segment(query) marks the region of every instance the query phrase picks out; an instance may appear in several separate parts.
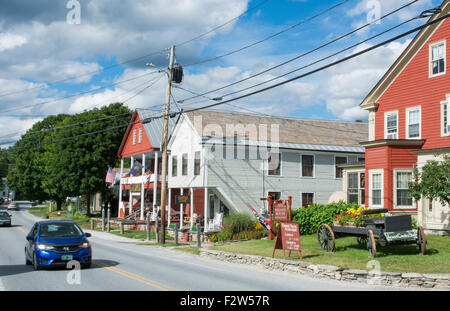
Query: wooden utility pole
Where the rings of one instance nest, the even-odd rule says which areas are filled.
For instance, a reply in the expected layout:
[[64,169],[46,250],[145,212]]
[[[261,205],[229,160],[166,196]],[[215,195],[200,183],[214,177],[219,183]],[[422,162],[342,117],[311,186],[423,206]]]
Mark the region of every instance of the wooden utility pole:
[[166,224],[165,220],[166,214],[166,194],[167,188],[166,184],[167,166],[167,151],[168,129],[168,124],[170,108],[171,89],[172,79],[172,71],[174,62],[175,46],[171,45],[170,56],[168,72],[168,84],[166,96],[166,102],[164,118],[164,127],[162,153],[162,158],[161,195],[161,227],[160,225],[161,233],[160,235],[161,239],[161,244],[165,244],[165,232]]

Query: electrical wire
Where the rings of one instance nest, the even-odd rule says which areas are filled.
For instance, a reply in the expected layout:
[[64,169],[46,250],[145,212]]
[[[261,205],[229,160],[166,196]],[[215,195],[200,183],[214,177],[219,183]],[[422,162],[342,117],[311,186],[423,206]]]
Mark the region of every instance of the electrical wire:
[[345,38],[355,33],[396,13],[421,0],[414,0],[384,15],[379,18],[365,24],[349,32],[323,44],[315,48],[301,54],[288,60],[264,70],[245,78],[223,86],[200,94],[201,95],[194,96],[187,98],[181,100],[182,103],[199,97],[205,95],[213,93],[218,91],[235,85],[246,81],[278,68],[283,66],[298,59],[302,58],[327,46]]
[[[293,29],[307,23],[344,4],[351,0],[345,0],[328,8],[324,10],[319,13],[312,16],[295,24],[283,29],[282,30],[262,39],[247,45],[240,48],[223,54],[218,56],[213,57],[197,62],[185,65],[183,67],[195,66],[214,61],[218,59],[226,57],[242,51],[262,43],[273,38]],[[420,0],[415,0],[418,1]]]
[[[321,67],[300,75],[294,77],[287,80],[250,93],[245,94],[235,98],[209,105],[180,112],[170,113],[168,116],[172,117],[182,113],[193,112],[210,108],[225,104],[258,94],[297,80],[303,78],[337,65],[381,47],[386,44],[390,43],[411,34],[431,25],[442,21],[450,16],[450,13],[442,16],[410,30],[382,42],[378,44],[345,57]],[[131,122],[109,128],[65,138],[38,144],[9,149],[8,151],[22,150],[60,142],[90,135],[93,135],[139,123],[145,124],[151,122],[152,120],[166,117],[166,114],[147,118],[140,121]]]

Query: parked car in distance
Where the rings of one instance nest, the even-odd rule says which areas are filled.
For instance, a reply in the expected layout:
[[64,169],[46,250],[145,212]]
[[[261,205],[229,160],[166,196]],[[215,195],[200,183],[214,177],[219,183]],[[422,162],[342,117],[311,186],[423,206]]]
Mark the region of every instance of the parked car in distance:
[[17,204],[14,202],[12,202],[8,204],[7,210],[19,210],[19,208]]
[[61,265],[67,265],[68,262],[75,260],[79,262],[81,266],[86,268],[91,266],[92,252],[91,246],[87,238],[92,235],[89,233],[84,233],[82,229],[73,221],[41,221],[34,224],[30,232],[26,237],[27,241],[25,248],[25,262],[29,265],[33,265],[36,270],[46,267]]
[[0,211],[0,226],[11,226],[11,215],[8,213],[4,211]]

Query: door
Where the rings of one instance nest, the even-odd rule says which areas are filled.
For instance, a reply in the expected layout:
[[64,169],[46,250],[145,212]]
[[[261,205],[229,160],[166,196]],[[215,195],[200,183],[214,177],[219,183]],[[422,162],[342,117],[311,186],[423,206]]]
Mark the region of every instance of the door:
[[37,228],[38,228],[37,224],[34,224],[34,225],[30,231],[30,234],[33,234],[34,238],[33,240],[27,240],[26,247],[25,246],[26,255],[28,258],[28,259],[32,260],[33,256],[34,246],[34,242],[37,236]]

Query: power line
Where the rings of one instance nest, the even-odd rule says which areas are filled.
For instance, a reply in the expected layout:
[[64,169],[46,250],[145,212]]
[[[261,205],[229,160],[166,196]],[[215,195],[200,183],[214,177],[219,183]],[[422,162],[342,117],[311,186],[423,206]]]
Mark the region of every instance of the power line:
[[[118,117],[123,116],[128,114],[129,113],[125,113],[123,114],[111,115],[111,116],[100,118],[72,124],[69,124],[65,126],[62,126],[44,130],[32,132],[30,133],[39,133],[67,128],[81,125],[90,123]],[[161,76],[156,79],[153,79],[154,82],[139,91],[132,96],[123,101],[122,103],[125,103],[137,96],[147,89],[151,87],[155,84],[160,80],[162,76]],[[0,142],[0,145],[5,145],[19,141],[21,139],[13,141],[5,142]],[[27,138],[30,139],[37,137],[40,135],[35,135]]]
[[[120,97],[148,83],[153,83],[140,91],[136,94],[129,98],[125,99],[122,103],[125,103],[155,84],[161,79],[161,76],[152,79],[136,86],[129,90],[118,95],[112,97],[108,99],[108,100],[94,106],[94,108],[106,103],[110,103],[112,99]],[[32,133],[40,133],[44,131],[53,130],[61,128],[70,127],[75,125],[77,124],[73,124],[73,125],[64,126],[56,128],[49,129],[36,131],[32,132],[28,132],[29,134]],[[3,136],[0,136],[0,138],[8,137],[14,134],[18,134],[26,131],[28,130],[22,130],[22,131],[10,133]],[[94,119],[96,120],[92,120],[92,121],[103,120],[101,119]],[[0,143],[0,145],[2,144],[6,144],[4,143]]]
[[[394,37],[380,43],[338,60],[316,69],[271,86],[224,101],[209,105],[180,112],[174,112],[169,114],[169,118],[178,114],[197,111],[215,107],[221,105],[261,93],[302,78],[306,77],[334,66],[359,56],[365,54],[382,46],[404,37],[443,20],[450,17],[450,13],[442,16]],[[8,151],[19,150],[43,146],[44,145],[65,141],[85,136],[92,135],[116,129],[139,123],[145,124],[151,122],[152,120],[162,118],[166,116],[164,113],[163,115],[151,117],[144,119],[139,122],[135,121],[109,128],[92,132],[64,138],[35,145],[25,146],[8,150]]]
[[154,71],[149,73],[148,73],[131,78],[113,83],[111,84],[86,91],[73,94],[63,97],[52,100],[34,104],[30,105],[22,106],[5,110],[0,111],[0,115],[2,113],[13,111],[21,110],[27,108],[35,107],[64,100],[69,98],[76,97],[87,94],[95,92],[99,90],[105,89],[109,87],[121,84],[144,77],[150,75],[154,74],[159,72],[158,71]]
[[185,65],[184,67],[194,66],[202,64],[226,57],[231,55],[242,51],[262,43],[273,38],[293,29],[321,16],[330,11],[337,8],[350,0],[345,0],[328,8],[324,10],[319,13],[286,28],[269,36],[242,47],[238,49],[225,53],[221,55],[210,58],[197,62]]
[[[303,66],[290,71],[281,75],[275,77],[253,85],[248,87],[243,88],[217,97],[222,99],[230,96],[268,83],[279,79],[293,73],[307,68],[331,58],[335,56],[358,46],[380,36],[385,34],[402,26],[418,18],[414,17],[402,23],[392,27],[382,32],[377,34],[357,43],[324,57],[320,59]],[[207,102],[205,101],[200,101],[198,102],[189,104],[184,106],[192,106],[200,103]],[[202,95],[203,94],[198,94],[198,96],[204,97],[210,100],[214,100],[214,98],[212,99]]]
[[[63,79],[48,83],[51,85],[53,85],[77,79],[83,77],[95,74],[109,70],[125,64],[131,63],[156,55],[160,54],[169,50],[169,48],[165,48],[160,50],[152,52],[151,53],[111,65],[98,70],[75,76],[73,76]],[[270,0],[264,0],[259,3],[253,7],[249,9],[237,16],[220,25],[213,28],[213,29],[178,44],[176,46],[181,46],[201,38],[221,28],[238,19],[249,12],[254,10]],[[23,89],[1,94],[0,93],[0,97],[3,97],[23,92],[27,92],[32,90],[41,89],[49,86],[37,86],[31,88]]]
[[323,44],[315,48],[301,54],[288,60],[264,70],[245,78],[223,86],[203,93],[199,95],[183,99],[180,102],[182,103],[186,101],[224,89],[246,81],[278,68],[296,60],[306,56],[323,48],[338,41],[351,35],[375,23],[384,19],[391,15],[396,13],[401,10],[419,1],[420,0],[414,0],[388,13],[373,21],[367,23],[349,32]]

